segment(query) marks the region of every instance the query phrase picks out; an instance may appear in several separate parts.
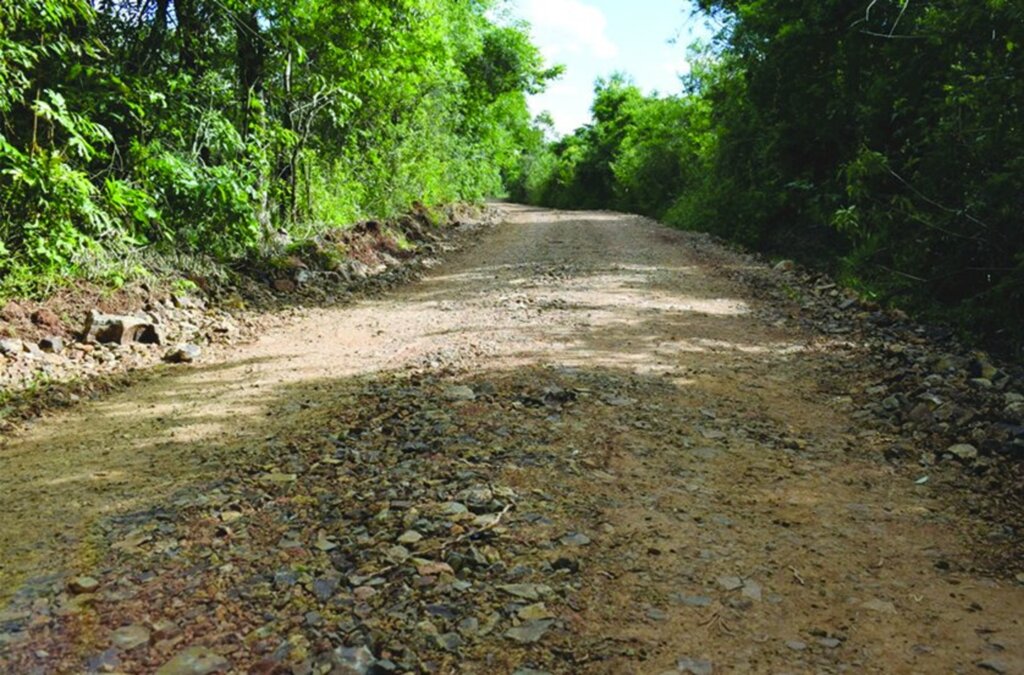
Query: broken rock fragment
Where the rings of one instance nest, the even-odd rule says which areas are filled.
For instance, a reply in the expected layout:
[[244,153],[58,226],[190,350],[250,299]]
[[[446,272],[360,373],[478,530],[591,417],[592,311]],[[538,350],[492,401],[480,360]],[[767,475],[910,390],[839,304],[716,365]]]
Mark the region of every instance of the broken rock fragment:
[[88,342],[113,343],[126,345],[136,342],[144,344],[160,345],[163,341],[163,337],[156,325],[146,320],[134,316],[106,315],[93,310],[89,314],[83,332],[83,341]]

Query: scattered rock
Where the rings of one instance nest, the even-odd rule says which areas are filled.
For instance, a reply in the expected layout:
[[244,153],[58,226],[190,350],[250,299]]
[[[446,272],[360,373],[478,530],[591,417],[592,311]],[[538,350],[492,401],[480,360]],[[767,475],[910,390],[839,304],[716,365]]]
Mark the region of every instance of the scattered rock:
[[976,663],[979,669],[984,670],[1002,675],[1010,672],[1009,667],[1001,661],[990,659]]
[[879,613],[897,614],[896,606],[891,602],[877,599],[872,599],[861,604],[861,607],[867,610]]
[[184,364],[191,363],[198,359],[202,353],[201,348],[193,344],[181,344],[167,352],[164,358],[167,363]]
[[461,386],[452,386],[445,389],[444,394],[446,400],[455,402],[458,401],[471,401],[476,399],[476,394],[473,389],[467,386],[459,385]]
[[340,584],[340,580],[335,577],[322,577],[314,580],[312,584],[312,591],[317,600],[322,603],[326,603],[334,595]]
[[683,673],[687,673],[691,675],[713,675],[714,670],[713,665],[709,660],[697,659],[689,657],[683,657],[677,660],[677,671]]
[[522,608],[518,611],[517,615],[519,619],[524,621],[550,619],[555,615],[548,609],[544,603],[536,603]]
[[693,607],[707,607],[711,605],[713,601],[712,597],[704,596],[695,596],[677,595],[676,597],[679,602],[686,606]]
[[741,578],[734,576],[722,576],[717,579],[718,584],[726,591],[734,591],[743,587],[744,583]]
[[199,646],[185,648],[156,671],[156,675],[208,675],[228,670],[230,664],[226,659],[209,649]]
[[156,641],[168,640],[175,637],[181,633],[179,626],[175,622],[168,619],[159,619],[151,624],[151,640]]
[[802,641],[798,640],[790,640],[785,643],[786,647],[794,651],[803,651],[807,649],[807,644]]
[[951,446],[947,450],[947,452],[962,460],[972,460],[977,459],[979,453],[977,448],[970,444],[956,444]]
[[75,594],[93,593],[97,591],[100,585],[99,581],[92,577],[88,576],[80,576],[70,579],[67,586],[69,591]]
[[58,336],[49,336],[41,339],[38,344],[39,348],[43,351],[48,353],[59,354],[64,350],[64,342],[62,338]]
[[531,644],[539,642],[555,622],[552,620],[537,620],[535,621],[527,621],[518,626],[511,628],[504,634],[507,638],[523,644]]
[[560,539],[561,543],[566,546],[585,546],[591,544],[591,540],[586,534],[575,532],[567,534]]
[[762,599],[762,588],[760,584],[751,580],[745,580],[742,591],[742,595],[752,600],[759,601]]
[[149,643],[151,635],[150,631],[144,626],[137,624],[132,624],[115,630],[111,635],[111,644],[124,651],[129,651],[138,647]]
[[550,587],[538,584],[504,584],[496,586],[497,588],[511,595],[532,601],[538,601],[541,597],[552,593]]
[[668,614],[663,610],[657,608],[648,608],[645,612],[645,616],[649,619],[653,621],[660,622],[668,620]]
[[104,651],[88,657],[85,662],[86,669],[90,672],[116,672],[121,664],[121,659],[119,650],[115,646]]
[[260,475],[259,480],[260,482],[265,484],[282,485],[290,484],[296,482],[298,478],[297,474],[292,473],[274,472],[264,474]]

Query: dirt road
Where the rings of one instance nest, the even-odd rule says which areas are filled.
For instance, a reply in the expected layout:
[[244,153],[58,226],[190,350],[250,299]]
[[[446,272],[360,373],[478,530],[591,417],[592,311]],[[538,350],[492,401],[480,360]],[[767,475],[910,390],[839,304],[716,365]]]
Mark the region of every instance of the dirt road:
[[857,673],[1024,672],[1024,586],[975,574],[966,534],[975,525],[933,490],[879,460],[844,398],[822,390],[819,376],[832,356],[827,341],[765,319],[751,293],[720,272],[747,261],[702,240],[632,217],[511,207],[509,219],[417,284],[349,308],[319,309],[216,362],[168,371],[109,398],[42,421],[2,449],[0,555],[5,610],[0,615],[0,662],[10,672],[248,672]]

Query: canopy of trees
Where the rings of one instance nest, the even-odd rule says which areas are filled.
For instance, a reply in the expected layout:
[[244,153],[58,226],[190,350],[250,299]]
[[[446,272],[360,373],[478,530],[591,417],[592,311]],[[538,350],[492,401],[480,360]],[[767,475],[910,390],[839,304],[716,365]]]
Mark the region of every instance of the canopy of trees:
[[683,227],[712,231],[752,246],[833,268],[845,281],[884,300],[954,319],[965,330],[1018,350],[1024,340],[1024,28],[1024,4],[1010,0],[778,0],[701,0],[699,7],[725,25],[713,46],[703,51],[681,96],[645,97],[621,75],[598,83],[592,124],[528,157],[517,195],[532,202],[567,207],[611,207],[641,212]]
[[22,0],[0,3],[0,294],[33,292],[43,280],[75,273],[95,257],[124,255],[142,248],[200,252],[228,260],[245,253],[282,227],[310,231],[408,207],[415,200],[431,203],[475,198],[499,191],[519,168],[520,150],[541,138],[531,127],[524,97],[558,72],[543,70],[539,55],[521,28],[489,21],[490,0]]

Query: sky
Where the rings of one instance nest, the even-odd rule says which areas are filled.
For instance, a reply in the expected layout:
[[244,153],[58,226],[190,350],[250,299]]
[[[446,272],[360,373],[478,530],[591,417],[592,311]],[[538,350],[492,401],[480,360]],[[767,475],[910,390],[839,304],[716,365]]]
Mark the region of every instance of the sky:
[[[547,110],[553,116],[557,133],[566,134],[589,121],[595,79],[619,71],[626,72],[647,93],[671,94],[681,92],[680,75],[688,72],[686,49],[695,39],[709,40],[711,32],[702,18],[693,16],[693,7],[689,0],[511,0],[508,7],[512,15],[530,22],[534,40],[550,64],[564,64],[567,70],[560,80],[550,83],[546,92],[530,98],[530,108],[534,115]],[[677,37],[675,45],[668,42]]]

